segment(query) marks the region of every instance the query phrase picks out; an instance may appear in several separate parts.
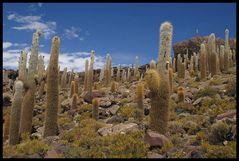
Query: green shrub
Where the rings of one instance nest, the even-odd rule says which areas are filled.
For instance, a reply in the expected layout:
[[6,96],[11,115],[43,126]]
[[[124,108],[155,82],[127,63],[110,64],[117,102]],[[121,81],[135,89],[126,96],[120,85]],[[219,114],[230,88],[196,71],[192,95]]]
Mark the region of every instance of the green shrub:
[[232,96],[232,97],[236,96],[236,80],[234,79],[229,79],[229,81],[225,88],[226,89],[226,93],[228,96]]
[[202,97],[208,96],[211,97],[215,96],[217,94],[217,90],[213,88],[212,89],[209,85],[209,87],[205,87],[204,89],[199,90],[197,94],[195,95],[195,99]]

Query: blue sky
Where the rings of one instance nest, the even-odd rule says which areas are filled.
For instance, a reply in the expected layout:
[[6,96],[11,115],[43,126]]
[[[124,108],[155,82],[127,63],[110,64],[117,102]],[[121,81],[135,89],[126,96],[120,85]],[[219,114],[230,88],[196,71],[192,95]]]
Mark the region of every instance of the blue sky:
[[33,32],[37,29],[42,30],[42,35],[40,39],[40,54],[44,55],[46,64],[48,64],[50,48],[51,48],[51,39],[55,34],[61,37],[60,55],[59,60],[62,69],[67,66],[69,70],[74,69],[80,71],[84,70],[84,65],[85,59],[89,59],[91,49],[96,51],[96,58],[95,67],[100,68],[104,64],[106,54],[109,53],[112,57],[113,65],[123,64],[128,65],[134,63],[136,55],[139,57],[139,63],[142,64],[148,63],[152,59],[156,60],[158,56],[159,44],[159,28],[161,23],[168,21],[172,23],[173,27],[173,43],[193,37],[198,29],[199,35],[204,36],[208,35],[213,32],[218,37],[224,38],[224,32],[227,27],[230,32],[230,37],[236,37],[236,3],[152,3],[91,3],[3,3],[3,65],[7,68],[16,68],[20,50],[24,49],[29,50],[31,46],[32,36]]

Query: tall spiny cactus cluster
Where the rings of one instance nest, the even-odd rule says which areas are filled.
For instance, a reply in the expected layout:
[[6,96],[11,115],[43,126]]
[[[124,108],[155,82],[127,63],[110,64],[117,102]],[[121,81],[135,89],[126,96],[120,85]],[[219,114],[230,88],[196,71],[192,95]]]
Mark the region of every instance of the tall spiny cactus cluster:
[[42,80],[45,68],[44,61],[44,56],[40,55],[38,59],[38,74],[39,82]]
[[18,79],[24,81],[26,76],[26,68],[27,58],[27,54],[25,50],[21,51],[21,54],[19,58],[19,68]]
[[116,81],[119,82],[120,82],[120,75],[121,65],[119,65],[117,69]]
[[29,62],[29,66],[27,76],[25,80],[24,81],[24,86],[26,90],[22,103],[22,108],[20,126],[20,133],[29,133],[31,132],[32,120],[33,115],[34,99],[36,87],[35,78],[34,78],[37,73],[38,56],[39,42],[40,33],[38,30],[35,34],[34,32],[32,43],[32,48],[30,57]]
[[75,92],[78,96],[79,92],[79,82],[80,82],[78,74],[76,74],[74,78],[75,86]]
[[201,79],[205,79],[206,77],[206,53],[205,44],[201,44],[200,51],[200,67]]
[[171,51],[172,39],[172,29],[173,29],[172,25],[168,22],[164,22],[160,27],[160,46],[158,62],[157,67],[158,71],[151,69],[146,72],[145,79],[150,90],[151,96],[150,122],[150,127],[151,129],[159,132],[160,133],[165,134],[167,130],[168,115],[169,99],[169,95],[170,89],[168,81],[169,79],[169,56]]
[[85,67],[84,80],[84,91],[87,91],[88,89],[88,72],[89,66],[89,62],[87,59],[85,62]]
[[44,133],[44,137],[57,135],[58,123],[57,124],[58,105],[59,100],[58,95],[59,91],[58,82],[58,64],[59,54],[60,42],[60,38],[56,36],[54,38],[53,36],[52,43],[50,59],[48,67],[47,80],[47,87],[46,94],[47,92],[46,103],[46,111],[45,120],[44,127],[45,125]]
[[66,89],[67,79],[67,67],[65,67],[61,78],[61,89]]
[[135,60],[136,58],[136,62],[134,70],[134,74],[133,79],[135,80],[139,80],[140,75],[139,77],[140,74],[138,70],[138,56],[136,56]]

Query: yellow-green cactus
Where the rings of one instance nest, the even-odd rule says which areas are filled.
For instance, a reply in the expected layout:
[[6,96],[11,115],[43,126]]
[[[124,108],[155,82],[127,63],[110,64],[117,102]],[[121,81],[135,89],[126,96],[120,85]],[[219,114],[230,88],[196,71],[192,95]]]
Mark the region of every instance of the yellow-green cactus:
[[200,53],[200,67],[201,79],[205,79],[206,77],[206,53],[205,44],[201,44]]
[[85,66],[84,79],[84,91],[87,91],[88,85],[88,70],[89,62],[87,59],[85,62]]
[[93,110],[92,117],[96,120],[98,120],[99,116],[98,112],[99,104],[99,100],[96,98],[95,97],[92,101]]
[[185,93],[183,87],[179,87],[177,92],[178,96],[178,102],[184,102],[185,97]]
[[144,95],[144,85],[143,83],[139,83],[137,86],[136,90],[137,102],[136,115],[136,119],[138,122],[142,122],[143,121],[144,111],[143,103]]

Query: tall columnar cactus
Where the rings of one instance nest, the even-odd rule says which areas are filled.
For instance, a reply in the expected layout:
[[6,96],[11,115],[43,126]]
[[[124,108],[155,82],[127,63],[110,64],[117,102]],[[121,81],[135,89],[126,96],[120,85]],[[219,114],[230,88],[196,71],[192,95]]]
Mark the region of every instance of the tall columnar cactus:
[[3,138],[5,142],[9,137],[9,133],[10,123],[11,118],[9,113],[6,113],[4,117],[4,123]]
[[173,58],[173,62],[172,66],[173,72],[176,72],[176,60],[177,59]]
[[[182,63],[182,59],[180,54],[178,54],[177,57],[177,72],[180,73],[180,64]],[[179,73],[179,75],[180,75],[180,74]]]
[[117,82],[113,81],[111,83],[111,91],[112,93],[116,91],[116,83]]
[[206,53],[205,44],[201,44],[200,49],[200,67],[201,79],[205,79],[206,77]]
[[68,88],[72,87],[71,86],[71,83],[74,77],[74,70],[72,68],[72,72],[71,70],[68,80]]
[[89,72],[88,79],[88,88],[87,86],[90,97],[92,97],[92,89],[93,83],[94,79],[93,81],[94,75],[94,60],[95,52],[93,49],[91,52],[91,59]]
[[99,113],[98,111],[99,105],[99,100],[96,98],[95,97],[92,101],[93,110],[92,117],[96,120],[98,120],[99,116],[98,112]]
[[58,62],[59,54],[60,42],[60,38],[56,36],[52,38],[52,45],[50,59],[48,67],[47,80],[46,99],[46,109],[45,122],[44,127],[45,125],[44,133],[44,137],[57,135],[58,123],[57,119],[58,109],[59,98],[58,95],[59,91],[58,84]]
[[73,95],[72,102],[72,109],[77,109],[77,101],[78,95],[76,93]]
[[88,75],[89,69],[88,71],[89,66],[89,62],[87,59],[85,62],[85,67],[84,80],[84,91],[87,91],[88,89]]
[[179,87],[177,92],[178,96],[178,102],[184,102],[185,96],[184,90],[183,87]]
[[27,78],[23,83],[26,90],[22,103],[22,108],[20,124],[20,134],[25,133],[30,133],[31,131],[32,123],[33,111],[34,103],[35,97],[34,99],[36,87],[35,77],[34,79],[36,73],[37,73],[38,56],[39,42],[40,32],[38,31],[33,34],[32,47],[31,53],[29,61],[29,65],[28,69]]
[[61,82],[61,87],[62,89],[66,89],[67,79],[67,66],[66,68],[65,66],[64,71],[62,75]]
[[79,77],[77,73],[74,78],[75,86],[75,92],[78,96],[79,92]]
[[127,81],[130,82],[131,80],[131,73],[130,68],[129,66],[127,73]]
[[106,69],[104,73],[105,73],[105,86],[109,86],[111,81],[111,74],[113,74],[113,72],[111,72],[112,66],[112,60],[109,54],[107,54],[106,59]]
[[44,56],[40,55],[38,58],[38,73],[39,83],[42,79],[42,77],[45,69],[44,60]]
[[233,65],[232,54],[233,56],[232,51],[230,48],[229,53],[229,67],[232,67]]
[[102,68],[100,73],[99,82],[103,82],[102,81],[104,77],[104,71],[106,70],[106,66],[105,64]]
[[150,125],[149,125],[151,129],[163,134],[165,134],[167,130],[168,115],[169,97],[169,87],[168,80],[161,80],[159,75],[157,71],[155,70],[151,70],[151,69],[146,72],[145,77],[146,82],[150,90],[151,101],[150,118]]
[[23,84],[20,80],[15,83],[15,94],[14,94],[12,106],[11,111],[10,132],[9,130],[10,135],[9,140],[9,144],[12,145],[18,144],[20,140],[19,131],[20,124],[21,110],[21,106],[23,95]]
[[124,83],[126,80],[126,74],[125,69],[123,69],[122,74],[121,82]]
[[136,56],[135,60],[136,58],[136,62],[134,70],[134,76],[133,74],[134,80],[138,80],[138,75],[137,77],[138,71],[138,56]]
[[143,83],[139,83],[137,86],[136,91],[136,96],[137,106],[135,114],[136,119],[138,122],[142,122],[143,121],[144,111],[143,101],[144,97],[144,85]]
[[171,68],[169,68],[169,80],[170,94],[171,94],[173,90],[173,69]]
[[[198,73],[198,68],[199,62],[198,64],[199,56],[197,54],[195,57],[195,73]],[[185,67],[185,69],[186,69],[186,68]]]
[[219,58],[220,66],[220,70],[223,71],[224,69],[224,45],[222,45],[220,46],[220,50],[219,54],[220,52],[219,56],[220,54]]
[[18,72],[19,76],[18,74],[19,81],[20,80],[24,81],[26,77],[26,71],[27,73],[26,68],[27,58],[27,54],[25,50],[21,51],[21,54],[19,60],[19,74]]
[[120,82],[120,74],[121,66],[119,65],[117,69],[116,81],[119,82]]
[[44,92],[45,88],[44,89],[45,85],[45,81],[41,81],[39,91],[39,97],[41,98]]
[[151,60],[150,63],[150,69],[156,69],[156,62],[153,60]]
[[71,83],[70,94],[70,98],[72,98],[72,97],[75,93],[75,81],[72,81]]
[[210,71],[212,76],[217,74],[217,61],[216,50],[215,39],[215,35],[213,32],[209,37],[209,46],[210,50],[209,48],[210,54],[210,69],[211,69]]
[[193,56],[191,56],[190,60],[189,69],[190,75],[194,75],[193,61]]
[[182,63],[181,63],[179,67],[179,72],[180,70],[178,77],[181,78],[185,78],[185,62],[184,62]]

